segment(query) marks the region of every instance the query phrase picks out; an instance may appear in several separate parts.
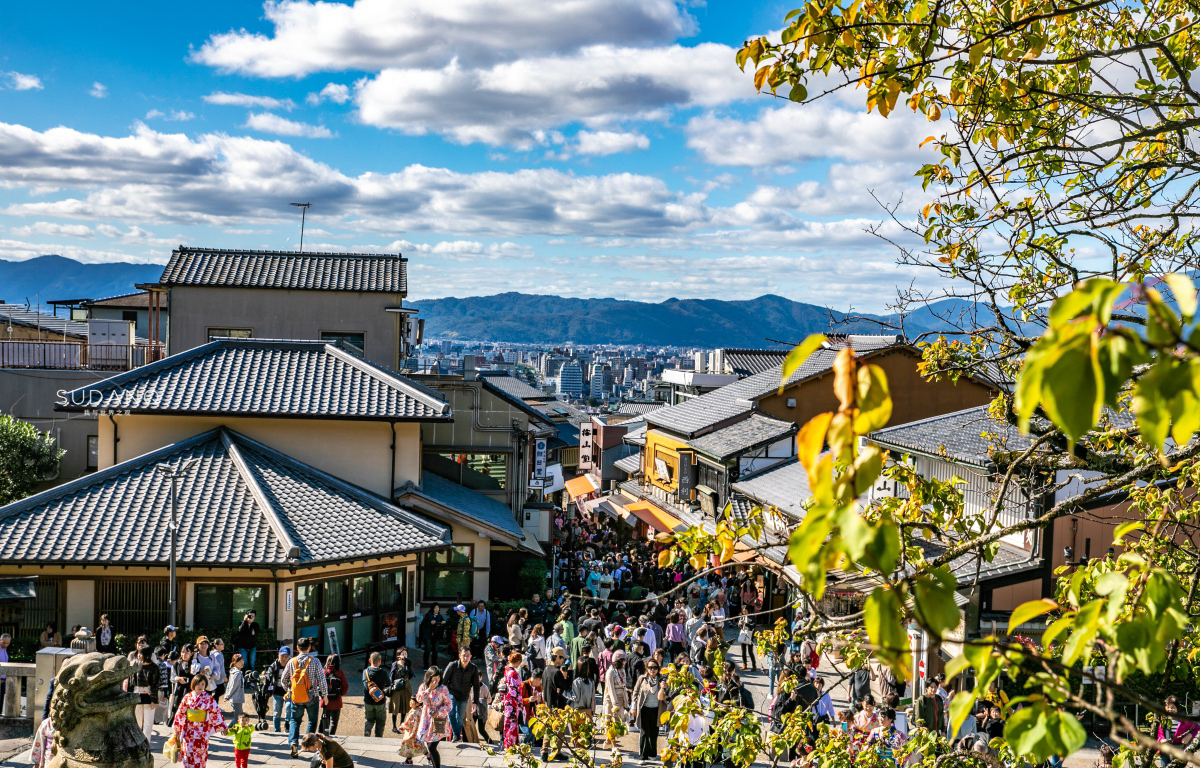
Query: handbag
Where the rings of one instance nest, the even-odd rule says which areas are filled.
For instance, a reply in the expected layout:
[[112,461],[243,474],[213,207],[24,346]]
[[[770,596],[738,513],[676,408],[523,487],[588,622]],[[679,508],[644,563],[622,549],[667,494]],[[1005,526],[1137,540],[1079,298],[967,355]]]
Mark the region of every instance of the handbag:
[[178,762],[180,755],[180,747],[177,734],[173,734],[164,745],[163,753],[169,762]]
[[504,716],[503,711],[493,708],[488,711],[486,722],[486,727],[490,730],[498,732],[502,731]]
[[446,717],[442,716],[434,716],[432,719],[432,728],[435,733],[440,736],[442,734],[446,731],[448,723]]

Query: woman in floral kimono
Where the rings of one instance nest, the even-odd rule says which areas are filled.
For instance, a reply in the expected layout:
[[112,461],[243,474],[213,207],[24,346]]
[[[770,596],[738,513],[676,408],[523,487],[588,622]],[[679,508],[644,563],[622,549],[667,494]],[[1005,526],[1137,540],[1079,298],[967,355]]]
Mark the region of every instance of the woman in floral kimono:
[[523,711],[521,692],[521,679],[518,669],[522,662],[522,655],[518,652],[512,652],[503,673],[503,687],[498,687],[498,694],[502,696],[503,706],[503,745],[505,749],[515,746],[520,743],[520,733],[519,726]]
[[208,756],[208,745],[209,735],[214,732],[225,733],[227,729],[223,715],[212,695],[206,690],[209,680],[202,674],[197,674],[190,682],[190,691],[183,698],[173,723],[174,730],[183,752],[183,768],[205,768]]
[[454,704],[453,700],[448,690],[441,682],[441,671],[435,666],[426,671],[423,682],[414,698],[421,706],[421,715],[416,738],[425,744],[433,768],[440,768],[441,762],[437,747],[440,740],[452,741],[453,737],[449,716]]
[[400,739],[399,754],[405,758],[405,764],[409,765],[413,764],[413,757],[426,755],[428,751],[424,743],[418,740],[417,735],[419,729],[423,708],[419,703],[413,702],[408,711],[399,729]]

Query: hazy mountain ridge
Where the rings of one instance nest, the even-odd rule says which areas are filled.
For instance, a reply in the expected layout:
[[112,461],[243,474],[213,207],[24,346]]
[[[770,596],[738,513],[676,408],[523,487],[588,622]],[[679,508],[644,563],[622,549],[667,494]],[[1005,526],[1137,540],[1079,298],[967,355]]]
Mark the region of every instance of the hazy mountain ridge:
[[[750,300],[684,299],[673,298],[657,303],[601,298],[586,299],[515,293],[505,293],[488,296],[430,299],[410,302],[426,321],[426,337],[547,344],[570,341],[581,344],[644,344],[662,346],[733,347],[772,348],[771,339],[794,344],[813,332],[887,333],[887,329],[864,318],[843,324],[844,313],[830,313],[826,308],[769,294]],[[0,261],[0,301],[19,303],[66,299],[101,298],[133,292],[135,283],[156,282],[163,271],[161,265],[124,263],[86,264],[53,254],[25,261]],[[907,320],[909,335],[946,327],[934,314],[954,315],[949,301],[916,311]],[[857,315],[892,322],[895,316]]]

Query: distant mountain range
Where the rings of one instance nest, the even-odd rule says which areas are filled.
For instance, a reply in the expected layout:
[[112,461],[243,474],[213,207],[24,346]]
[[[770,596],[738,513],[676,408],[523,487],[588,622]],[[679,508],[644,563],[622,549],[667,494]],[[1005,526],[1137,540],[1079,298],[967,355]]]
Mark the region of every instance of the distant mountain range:
[[[425,320],[426,337],[525,343],[634,344],[710,347],[770,347],[773,340],[794,344],[812,332],[884,333],[888,330],[872,320],[895,322],[895,316],[856,315],[852,322],[844,322],[845,314],[775,295],[737,301],[674,298],[658,303],[601,298],[585,299],[515,293],[504,293],[491,296],[433,299],[410,302]],[[53,254],[17,262],[0,260],[0,300],[14,304],[62,299],[101,298],[133,292],[135,283],[154,282],[161,276],[161,265],[124,263],[86,264]],[[910,314],[906,323],[909,334],[946,328],[937,316],[966,311],[966,303],[942,302]]]

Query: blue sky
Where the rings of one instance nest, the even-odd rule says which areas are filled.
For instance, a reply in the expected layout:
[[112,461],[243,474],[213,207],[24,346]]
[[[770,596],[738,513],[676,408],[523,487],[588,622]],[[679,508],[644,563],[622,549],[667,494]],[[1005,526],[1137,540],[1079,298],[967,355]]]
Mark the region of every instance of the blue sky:
[[16,4],[5,12],[0,60],[0,259],[23,259],[54,252],[85,261],[165,261],[175,244],[291,250],[298,245],[298,215],[288,202],[311,201],[305,250],[404,252],[410,259],[411,298],[489,294],[504,291],[659,300],[669,297],[751,298],[768,292],[843,309],[881,310],[894,288],[926,276],[896,267],[893,247],[864,230],[883,221],[884,234],[899,235],[871,194],[910,213],[924,201],[911,177],[922,158],[915,145],[932,130],[911,115],[864,115],[859,92],[798,106],[756,94],[732,60],[743,39],[776,28],[790,4],[727,1],[682,4],[666,0],[370,0],[301,2],[122,3],[118,6]]

